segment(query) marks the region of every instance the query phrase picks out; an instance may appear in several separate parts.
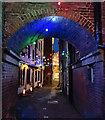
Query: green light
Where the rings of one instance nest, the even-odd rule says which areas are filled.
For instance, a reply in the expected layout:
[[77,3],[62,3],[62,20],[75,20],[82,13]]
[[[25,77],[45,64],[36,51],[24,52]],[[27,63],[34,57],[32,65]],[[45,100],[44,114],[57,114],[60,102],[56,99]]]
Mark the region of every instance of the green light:
[[33,42],[34,45],[36,45],[36,42]]
[[68,59],[68,55],[66,54],[67,59]]
[[50,64],[49,61],[48,64]]
[[64,53],[61,54],[64,55]]
[[46,66],[48,66],[47,64]]
[[46,61],[46,59],[43,60]]

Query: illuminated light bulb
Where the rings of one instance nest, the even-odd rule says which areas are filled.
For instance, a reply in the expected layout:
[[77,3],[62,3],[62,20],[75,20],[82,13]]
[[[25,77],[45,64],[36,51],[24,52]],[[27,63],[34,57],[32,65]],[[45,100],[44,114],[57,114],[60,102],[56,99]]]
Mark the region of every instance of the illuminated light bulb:
[[51,19],[54,21],[55,21],[55,18]]
[[65,51],[64,52],[63,50],[62,55],[64,55]]
[[48,32],[48,28],[46,28],[45,31]]
[[43,56],[43,59],[45,59],[45,56]]
[[36,42],[33,42],[33,45],[36,45]]
[[61,54],[64,55],[64,53]]
[[61,4],[61,3],[62,2],[58,1],[58,6],[62,5]]

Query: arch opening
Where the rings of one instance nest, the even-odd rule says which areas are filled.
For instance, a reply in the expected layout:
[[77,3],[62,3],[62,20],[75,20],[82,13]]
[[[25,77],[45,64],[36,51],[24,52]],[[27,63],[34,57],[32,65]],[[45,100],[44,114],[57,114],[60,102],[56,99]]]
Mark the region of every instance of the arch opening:
[[97,44],[93,36],[82,26],[76,22],[72,20],[63,17],[55,16],[48,16],[50,17],[46,17],[32,21],[33,22],[28,23],[22,27],[17,31],[15,33],[11,38],[8,43],[7,46],[8,49],[13,51],[19,55],[22,50],[29,44],[33,42],[38,39],[49,37],[59,38],[65,41],[66,41],[72,45],[77,49],[81,52],[80,53],[81,57],[82,57],[97,49]]

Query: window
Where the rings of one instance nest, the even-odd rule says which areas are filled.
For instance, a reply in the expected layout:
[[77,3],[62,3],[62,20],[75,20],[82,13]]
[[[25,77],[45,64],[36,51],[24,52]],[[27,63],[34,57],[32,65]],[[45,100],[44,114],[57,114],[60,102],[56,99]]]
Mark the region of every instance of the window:
[[38,71],[38,81],[40,81],[40,71]]
[[39,52],[40,50],[40,41],[39,43]]
[[35,82],[37,82],[37,71],[35,71]]
[[35,47],[39,48],[38,47],[38,40],[36,40],[36,44]]
[[28,58],[30,58],[30,46],[28,46]]
[[27,84],[31,83],[30,82],[30,69],[27,69]]
[[23,69],[19,68],[20,72],[19,73],[19,78],[20,78],[19,82],[19,86],[22,86],[22,70]]
[[24,69],[20,69],[19,77],[20,79],[19,84],[20,88],[22,86],[24,86],[25,73],[25,67]]
[[22,79],[23,77],[22,81],[22,85],[24,85],[25,77],[25,67],[23,70],[23,75]]
[[34,62],[34,49],[32,52],[32,59]]

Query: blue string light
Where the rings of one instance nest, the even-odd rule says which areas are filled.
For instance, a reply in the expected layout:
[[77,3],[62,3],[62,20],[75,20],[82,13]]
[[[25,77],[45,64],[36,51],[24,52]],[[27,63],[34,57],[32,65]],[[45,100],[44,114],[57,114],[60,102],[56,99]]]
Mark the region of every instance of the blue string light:
[[48,28],[46,28],[45,31],[48,32]]
[[54,21],[55,21],[55,18],[51,19]]

